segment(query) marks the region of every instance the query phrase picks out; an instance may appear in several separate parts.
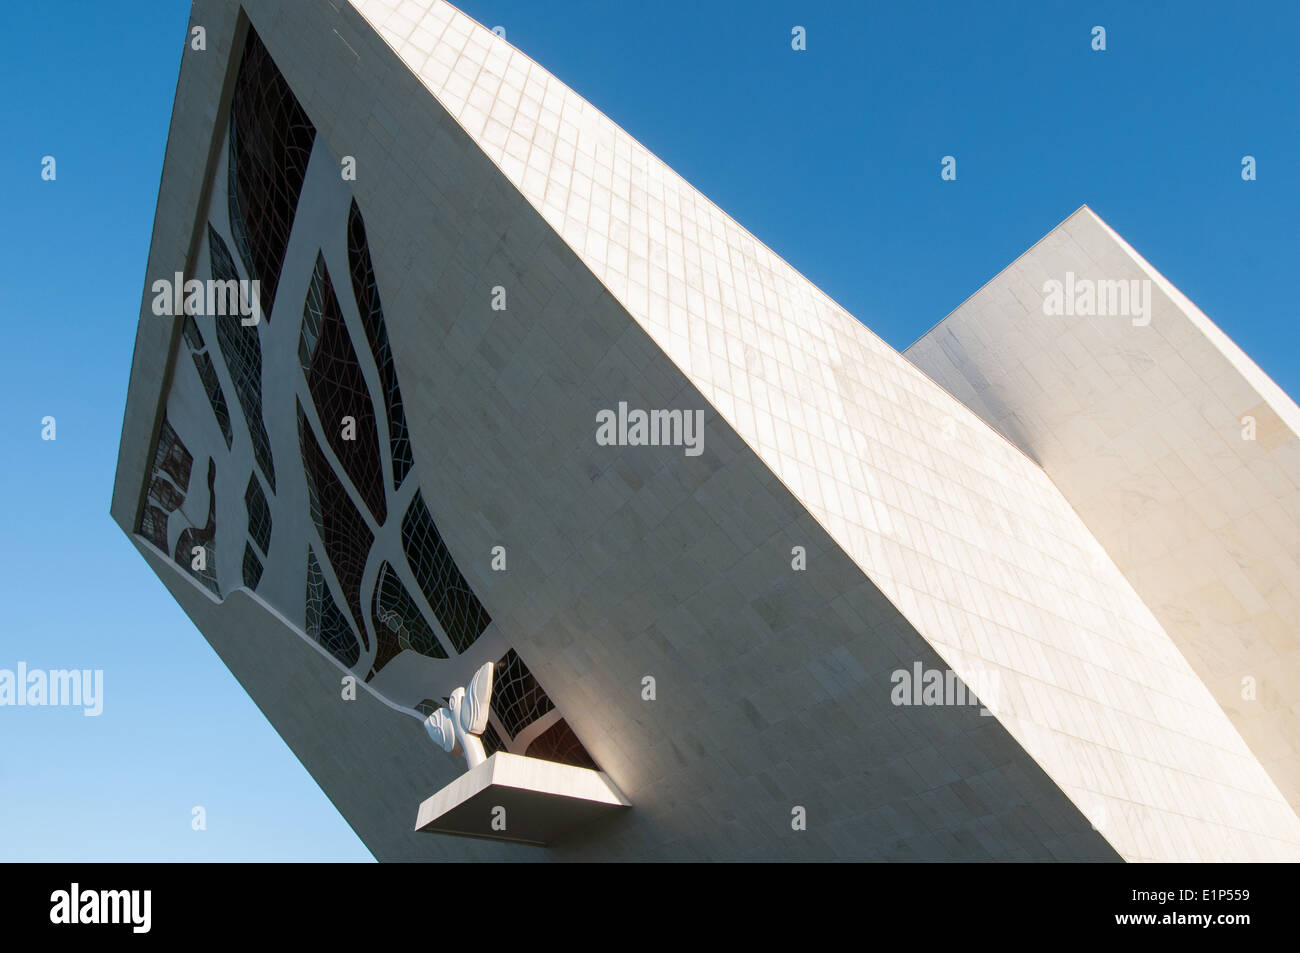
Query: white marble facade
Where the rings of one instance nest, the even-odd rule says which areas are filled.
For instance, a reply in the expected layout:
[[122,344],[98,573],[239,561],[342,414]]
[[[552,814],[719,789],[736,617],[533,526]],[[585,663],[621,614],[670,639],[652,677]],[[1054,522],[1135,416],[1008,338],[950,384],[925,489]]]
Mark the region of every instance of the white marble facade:
[[[551,855],[582,858],[1279,860],[1300,858],[1300,822],[1261,750],[1142,578],[1052,467],[919,357],[894,351],[573,91],[499,37],[445,3],[364,1],[308,14],[270,0],[243,5],[333,156],[352,155],[411,428],[417,471],[451,549],[508,643],[520,651],[590,753],[634,806],[616,821]],[[355,772],[421,756],[417,739],[373,706],[342,715],[320,698],[279,699],[264,665],[302,668],[306,657],[276,630],[260,656],[228,630],[219,605],[199,604],[164,561],[145,555],[379,857],[517,857],[499,844],[438,845],[393,829],[360,788]],[[205,175],[212,127],[241,8],[225,0],[199,0],[192,18],[216,38],[211,60],[184,63],[149,269],[162,273],[191,254]],[[143,314],[114,502],[114,516],[132,533],[150,436],[174,336]],[[604,448],[594,442],[595,412],[625,398],[631,405],[706,411],[705,455],[694,461],[675,448]],[[948,666],[968,684],[995,684],[982,698],[992,718],[970,710],[897,708],[889,703],[890,673],[915,661]],[[639,692],[644,674],[654,673],[674,703],[647,706]],[[349,751],[350,764],[315,743],[307,715]],[[486,554],[503,541],[514,557],[510,573],[493,573]],[[790,806],[811,802],[814,824],[791,835]],[[510,292],[510,311],[497,316],[486,306],[493,286]],[[807,548],[808,570],[791,572],[791,547]],[[1283,453],[1273,464],[1294,479],[1297,463]]]
[[[908,349],[904,355],[1040,463],[1185,656],[1294,808],[1300,799],[1300,409],[1212,322],[1089,208],[1081,208]],[[1151,299],[1150,315],[1044,315],[1043,287],[1069,272],[1080,280],[1148,283]]]

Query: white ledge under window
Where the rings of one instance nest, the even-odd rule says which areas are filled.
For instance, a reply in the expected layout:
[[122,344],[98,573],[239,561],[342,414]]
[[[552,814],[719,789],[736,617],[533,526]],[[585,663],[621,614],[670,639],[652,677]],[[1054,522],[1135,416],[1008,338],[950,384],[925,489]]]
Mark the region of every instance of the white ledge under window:
[[561,835],[631,806],[603,772],[498,751],[420,804],[415,830],[422,832],[442,833],[545,846]]

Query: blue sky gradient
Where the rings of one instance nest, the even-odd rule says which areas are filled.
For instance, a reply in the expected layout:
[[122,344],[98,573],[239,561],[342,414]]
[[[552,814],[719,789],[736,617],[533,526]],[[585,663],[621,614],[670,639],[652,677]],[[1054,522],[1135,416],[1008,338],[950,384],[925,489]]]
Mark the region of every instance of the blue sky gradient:
[[[1098,3],[807,3],[467,0],[461,8],[487,26],[504,25],[508,39],[599,107],[732,216],[895,347],[904,348],[1085,202],[1199,306],[1291,395],[1300,394],[1300,335],[1296,334],[1300,201],[1300,67],[1294,54],[1300,4]],[[109,518],[108,509],[152,222],[189,3],[4,4],[0,16],[5,108],[0,375],[4,391],[0,480],[0,668],[103,668],[106,711],[96,719],[75,710],[0,708],[0,860],[367,860],[368,852]],[[944,154],[958,158],[957,182],[939,179]],[[791,27],[807,27],[807,52],[790,50]],[[1090,50],[1091,27],[1107,27],[1107,51]],[[1257,157],[1258,181],[1241,181],[1241,158]],[[44,415],[57,417],[58,440],[39,439]],[[207,809],[208,830],[190,830],[194,805]],[[56,181],[39,177],[44,154],[58,160]]]

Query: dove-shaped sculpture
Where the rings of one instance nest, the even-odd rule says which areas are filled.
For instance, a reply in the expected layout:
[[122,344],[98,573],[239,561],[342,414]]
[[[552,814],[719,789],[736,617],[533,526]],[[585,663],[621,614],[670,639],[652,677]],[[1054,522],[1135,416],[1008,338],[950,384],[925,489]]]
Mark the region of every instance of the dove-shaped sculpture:
[[470,683],[469,688],[459,687],[452,692],[448,700],[449,707],[440,708],[426,719],[425,725],[429,736],[446,751],[453,754],[463,753],[470,769],[486,760],[484,748],[479,737],[487,726],[494,670],[494,664],[488,661],[477,670]]

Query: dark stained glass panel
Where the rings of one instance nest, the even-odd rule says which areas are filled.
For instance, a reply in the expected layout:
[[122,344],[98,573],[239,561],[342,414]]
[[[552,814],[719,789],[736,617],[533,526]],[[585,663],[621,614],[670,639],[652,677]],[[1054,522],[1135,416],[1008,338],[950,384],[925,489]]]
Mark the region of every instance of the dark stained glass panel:
[[[273,492],[275,488],[275,477],[269,439],[263,418],[262,397],[262,361],[261,342],[258,325],[244,325],[238,315],[214,316],[218,346],[231,376],[239,403],[243,411],[255,458]],[[235,266],[223,239],[209,223],[208,230],[211,269],[213,278],[220,281],[237,280]]]
[[232,97],[229,143],[228,207],[232,233],[249,278],[260,280],[262,312],[269,322],[292,226],[316,131],[255,30],[249,27]]
[[413,458],[396,371],[386,329],[375,275],[367,242],[364,223],[355,199],[351,204],[348,223],[348,249],[352,287],[372,355],[378,370],[387,415],[394,490],[399,487],[413,466]]
[[434,658],[448,658],[447,653],[431,627],[389,563],[384,561],[380,566],[372,600],[372,614],[378,645],[374,668],[376,673],[393,657],[403,650],[410,650]]
[[595,770],[599,767],[586,750],[565,720],[560,719],[535,739],[528,747],[526,756]]
[[329,588],[313,550],[309,546],[306,588],[305,626],[307,634],[347,668],[351,668],[357,664],[360,656],[360,648],[345,615],[339,608]]
[[160,470],[169,476],[175,485],[183,491],[188,488],[193,459],[185,445],[180,440],[168,421],[164,417],[154,460],[154,470]]
[[260,580],[263,570],[263,565],[251,545],[246,541],[243,557],[242,572],[244,583],[247,588],[255,590]]
[[232,436],[228,406],[213,364],[210,356],[206,351],[206,345],[201,333],[192,315],[186,314],[183,326],[183,336],[204,389],[228,450],[232,447]]
[[192,468],[192,457],[164,415],[154,454],[150,481],[145,504],[141,513],[138,532],[166,554],[171,551],[168,545],[168,516],[183,502]]
[[264,554],[269,552],[272,528],[272,518],[270,508],[265,495],[255,475],[250,475],[244,498],[245,499],[249,534]]
[[402,527],[403,548],[419,585],[457,654],[466,651],[490,623],[490,617],[455,564],[418,490],[404,517]]
[[553,709],[554,705],[516,652],[512,648],[496,664],[491,704],[491,708],[504,728],[512,738],[516,737],[529,725]]
[[361,580],[367,557],[373,541],[373,534],[330,465],[299,404],[298,411],[299,439],[309,493],[311,513],[329,562],[341,587],[358,632],[367,649],[369,645],[360,605]]
[[[209,495],[209,508],[206,522],[203,527],[191,527],[182,532],[178,540],[174,555],[175,561],[214,593],[220,595],[216,571],[215,544],[215,489],[216,467],[215,460],[208,458],[207,484]],[[204,550],[203,569],[195,569],[193,565],[195,557],[193,550],[200,547]]]
[[[386,499],[373,402],[323,258],[319,253],[305,303],[299,345],[299,356],[322,428],[335,455],[379,524],[386,520]],[[351,418],[352,423],[345,428],[345,418]]]

